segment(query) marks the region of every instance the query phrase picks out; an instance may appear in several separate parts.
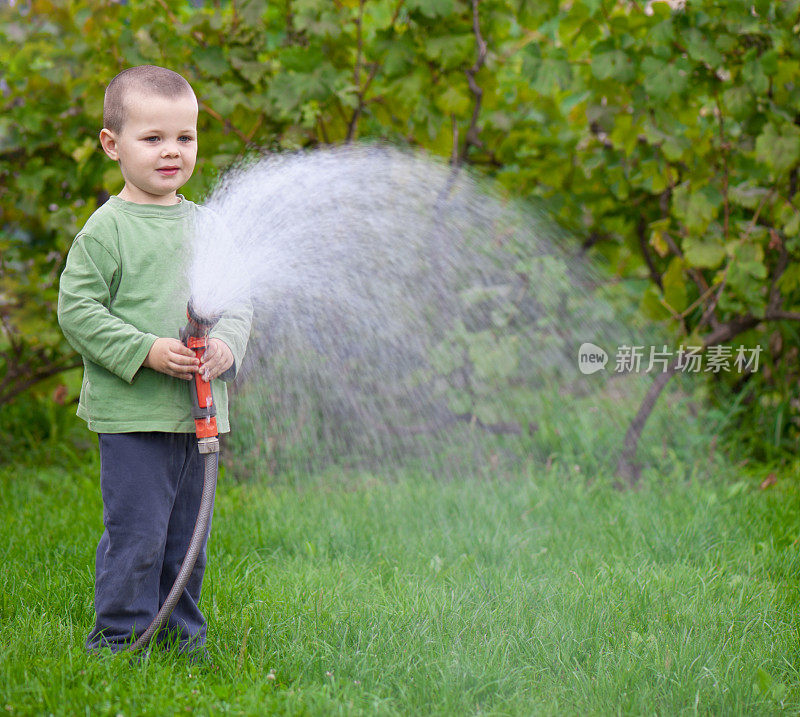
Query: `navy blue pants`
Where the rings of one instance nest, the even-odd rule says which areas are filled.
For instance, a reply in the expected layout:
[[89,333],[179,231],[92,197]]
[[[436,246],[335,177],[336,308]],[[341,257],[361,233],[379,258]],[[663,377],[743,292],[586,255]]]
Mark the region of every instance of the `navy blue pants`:
[[[104,531],[96,552],[95,599],[96,623],[87,640],[87,649],[107,646],[116,651],[146,630],[169,593],[189,545],[201,500],[204,474],[203,463],[194,433],[139,432],[114,434],[99,434]],[[205,641],[206,621],[198,606],[206,560],[207,534],[193,572],[166,626],[159,632],[158,641],[176,642],[186,651],[201,648]]]

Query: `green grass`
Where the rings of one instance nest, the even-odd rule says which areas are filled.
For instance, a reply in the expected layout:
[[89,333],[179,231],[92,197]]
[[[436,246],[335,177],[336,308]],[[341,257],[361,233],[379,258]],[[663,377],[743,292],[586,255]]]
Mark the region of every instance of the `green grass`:
[[192,666],[176,654],[159,652],[137,665],[122,657],[95,658],[85,655],[82,643],[92,623],[93,552],[102,527],[97,460],[91,453],[83,465],[69,456],[62,467],[5,466],[0,473],[0,713],[21,714],[401,714],[769,714],[800,709],[800,638],[796,616],[800,503],[793,476],[786,472],[770,490],[758,490],[759,476],[740,473],[721,478],[649,476],[638,490],[622,492],[563,466],[520,468],[513,473],[445,481],[420,473],[391,477],[330,471],[294,484],[236,483],[223,475],[218,494],[202,606],[209,620],[210,665]]

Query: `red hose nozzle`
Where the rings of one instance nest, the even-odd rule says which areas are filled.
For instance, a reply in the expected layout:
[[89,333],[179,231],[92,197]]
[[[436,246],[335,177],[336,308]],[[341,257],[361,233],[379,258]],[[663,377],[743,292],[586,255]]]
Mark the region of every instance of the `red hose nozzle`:
[[[200,373],[195,373],[190,386],[190,390],[192,415],[195,422],[196,433],[202,452],[206,452],[208,439],[215,439],[218,435],[218,431],[216,419],[216,408],[214,404],[211,382],[203,380]],[[197,359],[201,361],[206,349],[208,333],[219,320],[219,316],[204,317],[197,313],[190,300],[187,306],[188,322],[180,334],[181,339],[187,347],[193,350]]]
[[188,321],[183,333],[187,336],[201,337],[206,336],[209,332],[220,319],[219,315],[204,316],[197,312],[191,300],[187,303],[187,315]]

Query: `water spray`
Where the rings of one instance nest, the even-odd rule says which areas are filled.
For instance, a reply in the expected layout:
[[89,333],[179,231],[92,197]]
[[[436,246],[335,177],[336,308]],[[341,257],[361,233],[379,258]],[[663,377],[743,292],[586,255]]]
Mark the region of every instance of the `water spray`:
[[[216,488],[219,445],[217,422],[211,382],[203,380],[199,372],[195,374],[189,385],[189,390],[199,452],[204,457],[204,481],[200,507],[188,549],[174,583],[166,599],[148,628],[128,649],[134,651],[146,648],[157,631],[164,626],[180,598],[193,571],[196,561],[204,542],[213,509],[213,502]],[[194,351],[196,358],[201,359],[207,347],[209,333],[221,316],[203,316],[196,311],[190,299],[187,308],[187,324],[180,332],[180,338],[187,347]]]
[[[247,360],[238,368],[237,420],[250,425],[238,434],[243,462],[258,472],[265,446],[273,470],[311,470],[345,460],[365,468],[409,465],[422,459],[438,473],[482,470],[496,462],[538,461],[544,468],[554,461],[595,471],[614,472],[631,409],[643,399],[653,373],[615,371],[613,359],[606,369],[590,375],[579,371],[578,347],[589,341],[613,353],[615,347],[668,344],[658,327],[641,327],[629,289],[603,276],[567,232],[557,227],[544,207],[510,200],[492,183],[423,154],[370,143],[245,159],[219,182],[199,213],[188,280],[195,308],[202,315],[217,314],[250,303],[254,308]],[[659,444],[683,441],[674,428],[683,423],[667,409],[660,411],[660,427],[648,429]],[[650,449],[637,457],[653,465],[668,456],[647,438]],[[638,441],[627,441],[625,457],[631,462]],[[513,435],[498,445],[491,435]]]

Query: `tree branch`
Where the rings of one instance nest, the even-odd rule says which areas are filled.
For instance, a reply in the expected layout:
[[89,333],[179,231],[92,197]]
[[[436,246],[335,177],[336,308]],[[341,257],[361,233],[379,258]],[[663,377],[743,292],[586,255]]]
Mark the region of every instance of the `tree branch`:
[[[373,63],[364,85],[360,87],[360,74],[363,64],[363,9],[366,0],[360,0],[359,9],[359,15],[356,21],[357,29],[357,57],[354,69],[354,83],[357,88],[357,104],[349,121],[345,142],[350,143],[355,137],[358,123],[366,105],[366,95],[371,85],[382,65],[382,61]],[[398,0],[388,27],[393,27],[396,22],[405,0]]]
[[[690,276],[696,285],[701,295],[708,295],[711,289],[701,271],[693,267],[688,267],[687,270]],[[663,236],[665,241],[673,253],[680,258],[684,258],[684,254],[669,234],[664,231]],[[718,326],[718,320],[712,309],[712,312],[707,312],[707,320],[711,322],[712,327]],[[716,307],[716,301],[712,305]]]
[[459,161],[458,143],[459,137],[458,125],[455,114],[451,113],[451,121],[453,141],[453,146],[451,156],[451,166],[457,166]]
[[250,138],[235,126],[227,119],[223,117],[204,102],[200,100],[199,104],[199,108],[207,113],[216,120],[223,124],[227,130],[231,131],[239,137],[244,143],[246,147],[250,143]]
[[724,118],[717,91],[715,89],[715,101],[718,120],[719,139],[723,165],[723,194],[724,206],[723,229],[723,240],[727,242],[729,230],[730,209],[729,200],[729,177],[728,152],[730,145],[726,142],[725,137]]
[[357,105],[352,114],[349,124],[345,141],[349,143],[354,139],[356,127],[363,108],[363,90],[360,85],[360,75],[363,58],[363,19],[364,7],[366,0],[359,0],[359,5],[358,16],[355,21],[357,33],[357,51],[356,60],[353,73],[353,81],[354,85],[357,89]]
[[636,231],[641,253],[647,265],[651,279],[659,288],[663,293],[663,286],[662,279],[656,267],[648,248],[646,236],[647,222],[643,213],[640,213]]
[[754,316],[750,314],[746,314],[734,318],[727,322],[720,325],[704,338],[703,343],[703,348],[729,341],[739,334],[755,326],[759,323],[768,319]]
[[470,147],[474,146],[480,148],[484,146],[479,135],[479,130],[477,125],[482,104],[483,90],[477,83],[475,77],[485,64],[487,52],[487,45],[481,33],[479,11],[479,0],[472,0],[473,30],[477,47],[477,56],[473,65],[465,71],[470,90],[474,98],[473,111],[469,127],[465,135],[465,141],[459,157],[460,164],[466,160]]
[[[638,443],[645,424],[655,405],[658,398],[670,379],[680,369],[676,358],[666,371],[656,376],[640,406],[626,433],[621,454],[618,461],[616,472],[619,477],[624,479],[632,486],[638,478],[641,469],[635,461]],[[738,335],[764,322],[783,320],[800,321],[800,312],[794,312],[777,309],[768,309],[763,317],[745,314],[719,325],[703,339],[703,348],[729,342]]]
[[784,243],[776,231],[772,228],[771,231],[773,241],[777,240],[779,247],[779,256],[774,269],[768,294],[768,299],[766,313],[773,314],[779,311],[782,299],[778,286],[778,282],[788,266],[789,255]]
[[[23,392],[40,382],[64,371],[84,366],[82,361],[65,364],[63,361],[43,368],[33,374],[30,378],[15,384],[12,383],[11,387],[0,393],[0,405],[8,402]],[[74,354],[63,360],[66,361],[74,357]]]
[[[627,482],[628,486],[633,486],[639,478],[641,469],[635,459],[639,441],[647,420],[651,414],[660,395],[673,375],[680,369],[677,357],[664,372],[656,375],[626,432],[616,469],[616,475]],[[719,326],[703,339],[703,348],[729,341],[737,335],[753,327],[763,320],[748,314],[736,318]]]
[[768,321],[775,320],[785,320],[800,321],[800,312],[793,312],[781,310],[769,311],[764,317],[764,320]]

